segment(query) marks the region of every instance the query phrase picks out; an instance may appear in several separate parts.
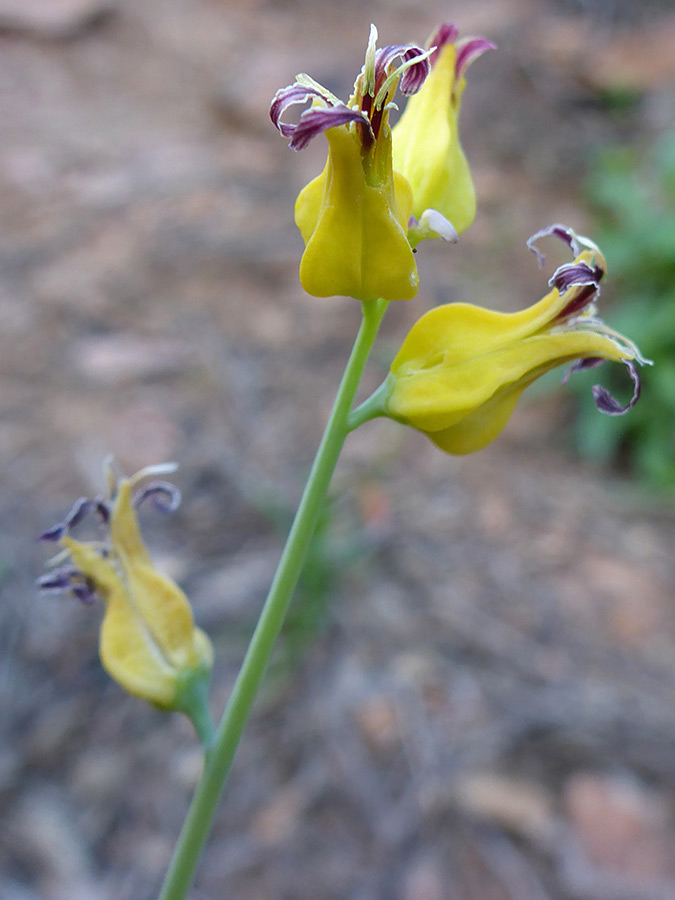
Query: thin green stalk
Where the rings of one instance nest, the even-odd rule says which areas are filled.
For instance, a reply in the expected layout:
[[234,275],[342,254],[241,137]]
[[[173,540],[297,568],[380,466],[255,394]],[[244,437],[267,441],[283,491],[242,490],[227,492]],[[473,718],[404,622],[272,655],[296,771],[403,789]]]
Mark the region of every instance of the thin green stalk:
[[384,415],[385,406],[392,389],[391,376],[388,377],[375,392],[355,409],[350,412],[347,421],[347,426],[350,432],[366,422],[378,417]]
[[213,819],[241,736],[250,715],[255,698],[302,569],[309,543],[336,464],[349,429],[348,418],[363,371],[387,305],[385,300],[363,303],[363,318],[299,506],[271,587],[225,711],[205,757],[204,768],[179,838],[174,855],[158,900],[185,900],[193,879],[198,860],[209,834]]

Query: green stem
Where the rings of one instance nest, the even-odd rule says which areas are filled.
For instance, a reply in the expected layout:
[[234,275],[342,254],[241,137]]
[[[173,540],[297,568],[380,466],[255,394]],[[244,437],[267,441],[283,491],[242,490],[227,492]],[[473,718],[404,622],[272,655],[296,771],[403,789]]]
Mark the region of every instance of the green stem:
[[388,376],[376,391],[355,409],[350,412],[347,421],[347,427],[350,432],[366,422],[378,417],[385,415],[385,409],[387,401],[392,389],[391,376]]
[[253,704],[303,566],[308,546],[337,461],[349,429],[347,421],[363,371],[387,305],[386,301],[363,302],[363,318],[299,506],[272,584],[228,703],[205,759],[204,768],[199,781],[158,900],[184,900],[192,882],[199,857],[206,841],[240,739],[251,712]]

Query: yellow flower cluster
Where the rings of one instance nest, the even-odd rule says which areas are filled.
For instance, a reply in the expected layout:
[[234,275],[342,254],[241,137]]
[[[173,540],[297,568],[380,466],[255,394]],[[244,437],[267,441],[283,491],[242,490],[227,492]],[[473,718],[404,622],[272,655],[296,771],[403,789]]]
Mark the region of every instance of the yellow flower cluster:
[[[411,44],[378,49],[373,25],[364,64],[348,103],[344,103],[306,75],[299,75],[294,84],[277,92],[271,107],[272,120],[297,151],[318,134],[326,133],[329,155],[323,172],[300,192],[294,216],[305,243],[299,274],[305,291],[316,296],[347,295],[363,301],[414,298],[419,280],[413,252],[420,240],[434,236],[453,241],[475,219],[476,201],[471,174],[459,140],[459,118],[467,65],[495,45],[482,38],[459,39],[456,26],[444,23],[428,41],[425,49]],[[596,315],[595,305],[606,266],[598,247],[564,226],[554,225],[532,237],[529,244],[543,262],[534,241],[551,234],[565,241],[574,252],[575,261],[559,268],[550,280],[551,290],[540,302],[518,313],[504,314],[468,304],[451,304],[429,311],[413,327],[396,356],[385,384],[352,417],[353,424],[382,414],[416,427],[448,453],[468,453],[486,446],[502,430],[524,388],[550,369],[572,361],[572,370],[594,366],[607,359],[626,364],[634,384],[633,398],[623,407],[600,386],[592,388],[598,409],[613,416],[627,411],[639,398],[640,382],[635,363],[646,363],[632,342],[608,328]],[[410,98],[395,127],[388,125],[396,88]],[[282,118],[291,105],[312,102],[294,125]]]

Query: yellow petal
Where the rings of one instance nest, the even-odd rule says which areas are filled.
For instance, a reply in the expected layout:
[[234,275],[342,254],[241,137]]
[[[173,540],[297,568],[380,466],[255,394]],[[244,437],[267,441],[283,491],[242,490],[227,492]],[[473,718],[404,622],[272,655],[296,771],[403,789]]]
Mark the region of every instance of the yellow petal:
[[170,664],[179,668],[197,666],[203,661],[194,643],[194,621],[188,598],[173,581],[157,572],[152,563],[142,540],[134,507],[131,483],[123,479],[119,484],[111,516],[110,531],[113,548],[119,558],[128,596],[137,614],[143,621],[152,639]]
[[[387,178],[376,172],[369,184],[364,166],[361,141],[356,134],[341,126],[328,130],[329,156],[324,171],[301,192],[296,203],[296,222],[307,245],[300,264],[300,280],[305,290],[315,296],[345,295],[361,300],[372,300],[381,297],[389,300],[413,298],[417,292],[418,278],[415,260],[406,235],[411,195],[408,187],[400,176],[395,180],[390,164]],[[386,161],[386,147],[379,146],[378,157]],[[382,144],[387,138],[381,133],[377,143]]]
[[128,692],[162,707],[169,708],[174,704],[179,670],[172,666],[162,653],[143,621],[129,601],[126,591],[120,590],[109,595],[101,628],[99,644],[101,661],[107,672]]
[[439,51],[425,82],[419,92],[409,98],[403,113],[393,129],[393,159],[394,169],[404,175],[411,185],[413,194],[413,214],[417,219],[428,208],[437,210],[450,221],[459,234],[474,221],[476,210],[476,196],[468,164],[459,141],[458,120],[465,81],[463,77],[455,83],[455,68],[456,50],[454,44],[445,44]]
[[494,440],[501,432],[507,423],[526,385],[517,388],[511,387],[498,391],[484,404],[452,426],[441,431],[427,432],[427,436],[443,451],[457,455],[463,455],[482,449]]
[[[430,310],[415,323],[405,339],[391,366],[392,372],[397,373],[437,364],[443,358],[456,365],[517,342],[546,329],[566,306],[572,302],[580,287],[573,287],[562,295],[554,288],[538,302],[522,310],[512,313],[504,313],[469,304],[459,303],[446,304]],[[581,260],[587,254],[582,254],[577,261]]]
[[113,545],[117,553],[123,556],[128,562],[135,561],[141,561],[150,564],[151,560],[142,538],[135,509],[133,505],[133,491],[131,481],[127,479],[121,479],[117,486],[110,523],[110,534]]
[[452,365],[452,358],[449,354],[445,362],[425,370],[418,370],[395,378],[387,409],[388,413],[427,433],[444,430],[477,411],[502,389],[517,386],[520,390],[546,371],[578,358],[597,357],[619,361],[626,358],[626,354],[611,339],[586,331],[569,331],[555,334],[540,334],[456,365]]
[[166,658],[129,596],[127,586],[109,559],[105,558],[92,546],[65,536],[61,543],[68,551],[73,563],[83,576],[92,581],[105,601],[106,609],[101,628],[99,643],[101,661],[107,672],[129,692],[160,706],[170,707],[175,694],[177,671]]

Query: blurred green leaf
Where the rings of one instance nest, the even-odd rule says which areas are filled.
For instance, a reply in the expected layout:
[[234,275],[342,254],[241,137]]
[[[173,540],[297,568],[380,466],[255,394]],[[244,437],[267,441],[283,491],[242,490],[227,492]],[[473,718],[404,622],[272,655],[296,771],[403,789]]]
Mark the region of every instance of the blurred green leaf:
[[626,388],[625,373],[617,366],[604,366],[597,372],[576,376],[569,382],[577,397],[575,438],[579,453],[599,462],[627,464],[634,473],[652,485],[675,487],[675,131],[666,135],[640,158],[632,149],[623,147],[606,149],[592,162],[586,186],[587,199],[597,219],[593,234],[606,256],[613,295],[622,298],[605,309],[602,315],[609,324],[635,341],[645,356],[653,360],[655,367],[642,369],[643,389],[639,404],[624,417],[606,417],[598,413],[589,396],[589,384],[600,382],[618,397],[625,397]]

